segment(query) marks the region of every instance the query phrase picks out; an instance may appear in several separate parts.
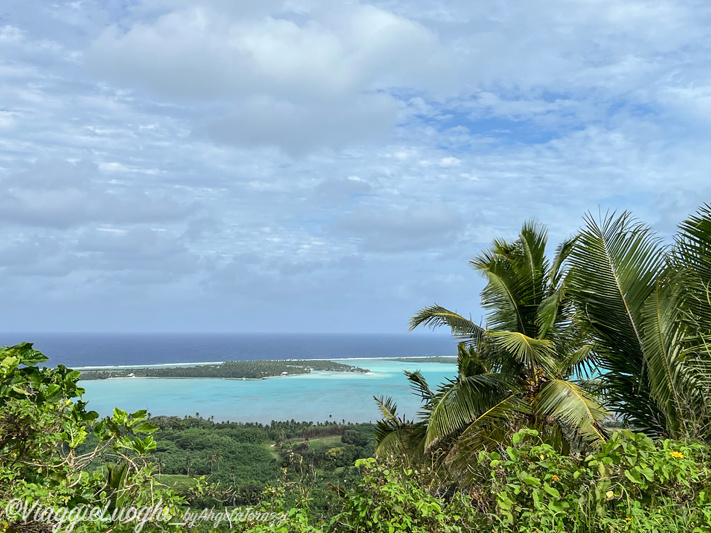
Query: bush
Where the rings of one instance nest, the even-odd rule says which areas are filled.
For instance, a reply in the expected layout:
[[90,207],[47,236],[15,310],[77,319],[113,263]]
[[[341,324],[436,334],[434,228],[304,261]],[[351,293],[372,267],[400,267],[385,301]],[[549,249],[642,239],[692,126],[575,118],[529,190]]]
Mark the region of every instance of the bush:
[[[156,428],[147,423],[145,410],[131,414],[114,409],[114,415],[97,422],[98,413],[86,410],[86,403],[78,399],[83,390],[76,385],[80,374],[60,365],[55,368],[37,367],[49,359],[27,343],[0,348],[0,529],[11,531],[44,531],[58,525],[23,517],[9,512],[8,502],[17,499],[27,502],[29,507],[35,503],[43,508],[74,509],[81,505],[112,510],[121,506],[148,507],[160,500],[168,507],[175,507],[174,517],[184,500],[171,491],[157,486],[145,454],[156,447],[151,434]],[[89,532],[122,529],[118,525],[105,522],[82,522],[76,531]],[[89,472],[86,467],[98,457],[105,457],[103,468]],[[89,450],[85,446],[91,434],[94,445]],[[171,525],[165,529],[180,530]]]
[[491,522],[496,532],[584,532],[588,533],[624,531],[635,532],[682,532],[711,533],[711,507],[708,490],[710,477],[707,465],[708,449],[700,445],[666,440],[656,443],[646,436],[625,430],[614,433],[598,452],[582,459],[559,455],[551,446],[539,442],[538,431],[527,429],[516,434],[504,457],[495,452],[480,453],[479,490],[475,496],[475,502],[480,511],[491,511]]
[[398,531],[412,533],[441,533],[475,531],[475,521],[470,508],[460,505],[462,501],[445,502],[431,495],[422,487],[415,471],[390,469],[378,465],[374,458],[357,460],[356,465],[363,470],[363,480],[357,489],[348,493],[343,502],[343,510],[335,516],[331,524],[333,532],[353,532],[366,531],[374,533],[392,533]]

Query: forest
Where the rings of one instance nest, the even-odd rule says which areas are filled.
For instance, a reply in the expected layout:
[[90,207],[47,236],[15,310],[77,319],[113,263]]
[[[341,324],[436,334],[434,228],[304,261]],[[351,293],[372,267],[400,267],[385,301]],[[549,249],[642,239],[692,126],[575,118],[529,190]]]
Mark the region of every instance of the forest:
[[[47,531],[58,523],[7,512],[18,498],[60,508],[148,506],[159,500],[167,519],[144,525],[152,530],[185,530],[181,517],[201,509],[203,520],[190,525],[192,531],[232,530],[251,533],[384,532],[448,533],[453,532],[711,532],[711,206],[705,205],[681,223],[671,242],[666,242],[628,212],[585,216],[582,228],[550,250],[547,230],[541,223],[526,221],[514,240],[497,239],[469,263],[487,281],[480,298],[486,315],[483,325],[437,304],[423,308],[412,317],[410,327],[447,327],[458,340],[457,373],[443,383],[430,385],[418,371],[404,375],[422,404],[415,419],[402,419],[394,402],[385,395],[375,398],[383,417],[374,425],[272,421],[270,425],[221,423],[201,418],[150,418],[146,412],[127,413],[118,408],[103,420],[81,400],[80,372],[62,367],[39,366],[48,359],[28,343],[2,348],[0,358],[0,523],[9,531]],[[133,531],[134,524],[117,520],[72,523],[75,531]],[[217,523],[209,517],[226,510],[249,510],[240,520]]]

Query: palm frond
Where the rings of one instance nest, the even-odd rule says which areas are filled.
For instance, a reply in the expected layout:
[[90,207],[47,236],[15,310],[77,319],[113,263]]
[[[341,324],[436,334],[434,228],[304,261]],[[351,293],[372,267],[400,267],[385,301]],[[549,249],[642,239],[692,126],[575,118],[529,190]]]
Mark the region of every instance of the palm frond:
[[663,415],[650,400],[643,336],[643,307],[664,267],[664,248],[648,227],[636,221],[626,212],[620,215],[609,214],[599,223],[589,214],[585,217],[586,223],[570,256],[571,272],[569,280],[569,291],[579,310],[578,319],[589,327],[602,365],[605,370],[604,379],[608,381],[611,401],[615,409],[651,430],[663,423]]
[[602,429],[602,421],[611,415],[581,388],[573,382],[556,379],[547,382],[536,398],[534,409],[537,414],[553,417],[561,421],[568,427],[587,437],[604,441],[605,439]]
[[666,429],[670,436],[679,436],[678,432],[685,419],[682,405],[684,392],[695,393],[688,371],[684,364],[681,323],[679,319],[679,304],[674,287],[667,286],[663,287],[658,284],[646,302],[643,310],[644,322],[643,336],[648,378],[651,394],[658,407],[664,414],[666,422]]
[[486,347],[482,342],[477,346],[469,345],[465,343],[458,344],[457,366],[459,376],[464,377],[483,374],[492,373],[494,361],[486,357]]
[[509,395],[513,384],[500,374],[482,374],[458,378],[440,386],[429,418],[425,443],[425,448],[429,449],[443,438],[451,436],[462,430],[482,413],[487,411],[504,397]]
[[464,452],[463,456],[480,450],[487,447],[494,448],[503,441],[501,434],[512,433],[515,425],[511,426],[517,418],[531,414],[531,406],[514,393],[503,398],[477,417],[459,437],[458,444]]
[[523,311],[519,306],[520,299],[516,293],[518,280],[509,260],[493,255],[483,254],[469,262],[471,265],[480,270],[487,279],[487,283],[482,292],[482,307],[489,312],[487,316],[487,327],[493,329],[518,330],[526,330],[527,325]]
[[476,324],[471,320],[435,304],[435,305],[421,309],[410,321],[409,328],[410,332],[422,324],[433,329],[438,327],[445,326],[450,327],[452,334],[456,337],[476,341],[481,338],[484,331],[482,327]]
[[600,376],[594,350],[595,346],[594,343],[587,343],[573,350],[569,350],[558,362],[556,366],[556,374],[560,377],[567,377],[573,374],[579,379],[589,379]]
[[397,416],[397,407],[391,397],[374,397],[383,417],[376,424],[375,430],[376,444],[376,456],[384,458],[393,456],[403,458],[408,462],[417,459],[421,454],[422,450],[414,436],[417,432],[416,424],[407,421]]
[[527,221],[523,225],[516,241],[495,240],[491,246],[472,260],[470,264],[487,278],[487,284],[482,293],[482,306],[489,312],[487,316],[487,328],[497,330],[519,331],[530,336],[536,336],[536,317],[539,305],[547,295],[547,282],[549,275],[549,267],[545,252],[547,241],[547,232],[544,226],[534,221]]
[[[627,212],[619,216],[610,215],[599,224],[590,215],[586,216],[587,227],[582,230],[577,245],[569,257],[575,274],[571,277],[571,292],[577,297],[587,319],[593,322],[598,333],[611,351],[622,351],[642,356],[641,325],[641,309],[652,290],[657,276],[663,271],[664,255],[659,239],[653,237],[649,228],[633,220]],[[638,363],[633,361],[631,370],[637,370]]]
[[567,273],[566,263],[569,256],[572,252],[578,239],[578,235],[573,237],[566,239],[560,243],[556,249],[556,253],[549,271],[549,286],[555,289],[559,287],[564,278]]
[[554,357],[555,353],[554,349],[554,345],[551,341],[544,339],[538,339],[529,337],[522,333],[514,331],[492,331],[486,334],[503,350],[512,355],[515,359],[529,368],[533,375],[535,367],[539,367],[549,371],[553,369],[555,362]]
[[[711,278],[711,205],[705,203],[696,213],[680,224],[678,233],[676,237],[672,256],[677,259],[676,266],[693,273],[697,283],[707,288]],[[702,305],[701,314],[708,314],[709,301],[702,297],[697,301]],[[698,286],[693,289],[702,288]]]
[[554,326],[557,320],[566,295],[565,290],[562,288],[557,290],[545,298],[539,306],[537,313],[536,320],[539,330],[537,337],[545,339],[549,332]]
[[420,371],[411,372],[407,371],[403,371],[407,378],[414,393],[420,397],[422,404],[420,411],[417,413],[416,418],[422,421],[428,420],[436,399],[436,395],[430,388],[425,378]]
[[422,373],[419,370],[414,372],[404,371],[404,372],[412,388],[416,394],[418,394],[425,403],[431,403],[435,396]]
[[548,273],[548,262],[545,254],[547,242],[547,229],[541,224],[534,221],[526,221],[523,225],[519,236],[523,252],[522,261],[519,270],[520,278],[528,280],[531,299],[531,303],[536,302],[540,302],[545,296],[544,292],[545,286],[544,279]]

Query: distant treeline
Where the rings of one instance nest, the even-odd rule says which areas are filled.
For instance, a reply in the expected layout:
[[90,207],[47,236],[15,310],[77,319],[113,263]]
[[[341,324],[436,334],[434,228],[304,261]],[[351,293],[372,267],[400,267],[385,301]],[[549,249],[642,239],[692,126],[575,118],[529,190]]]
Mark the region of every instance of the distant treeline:
[[352,372],[360,372],[365,373],[369,370],[328,360],[290,360],[286,361],[230,361],[219,364],[174,367],[168,368],[147,368],[125,369],[90,370],[81,372],[81,380],[92,380],[119,377],[194,378],[256,379],[284,375],[304,374],[313,371]]

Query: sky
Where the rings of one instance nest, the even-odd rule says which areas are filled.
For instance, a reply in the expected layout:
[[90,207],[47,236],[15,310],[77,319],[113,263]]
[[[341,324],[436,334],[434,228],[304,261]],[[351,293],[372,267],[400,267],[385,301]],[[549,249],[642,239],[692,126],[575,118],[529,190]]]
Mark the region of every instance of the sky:
[[470,1],[210,0],[59,1],[5,0],[0,4],[0,307],[4,331],[65,331],[406,332],[409,318],[422,307],[437,303],[484,323],[478,295],[485,282],[467,263],[495,238],[514,239],[524,220],[535,219],[547,225],[551,247],[581,227],[584,214],[627,209],[668,239],[681,220],[711,199],[711,2],[688,0],[512,0]]

